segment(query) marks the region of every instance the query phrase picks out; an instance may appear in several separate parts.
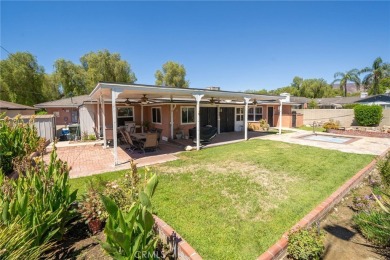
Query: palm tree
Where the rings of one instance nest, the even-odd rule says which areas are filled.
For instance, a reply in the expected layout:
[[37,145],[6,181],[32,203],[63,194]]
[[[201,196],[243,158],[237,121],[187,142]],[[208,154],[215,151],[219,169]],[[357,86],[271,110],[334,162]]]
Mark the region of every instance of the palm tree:
[[380,80],[386,77],[390,77],[390,64],[386,63],[383,63],[382,59],[378,56],[373,63],[372,67],[367,67],[361,70],[360,73],[369,73],[364,77],[363,82],[363,84],[370,87],[370,92],[375,95],[380,93],[379,92],[379,84]]
[[332,85],[337,82],[340,82],[340,88],[343,92],[344,90],[344,95],[346,98],[347,94],[347,85],[348,81],[353,82],[355,83],[357,88],[360,89],[360,85],[359,70],[357,69],[353,69],[349,71],[348,71],[345,73],[340,72],[336,72],[334,75],[335,80],[332,83]]

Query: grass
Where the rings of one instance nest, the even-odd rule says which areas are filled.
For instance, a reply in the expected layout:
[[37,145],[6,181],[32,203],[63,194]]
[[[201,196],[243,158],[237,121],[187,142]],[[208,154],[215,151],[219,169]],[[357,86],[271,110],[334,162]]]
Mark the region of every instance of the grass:
[[[297,129],[308,131],[313,131],[313,127],[307,126],[302,126]],[[326,129],[322,127],[314,127],[315,132],[326,132]]]
[[[194,247],[204,259],[254,259],[280,238],[282,234],[359,170],[372,160],[374,156],[350,154],[306,146],[263,140],[252,140],[243,142],[206,149],[198,152],[188,152],[180,154],[180,159],[157,166],[153,169],[159,174],[159,184],[153,202],[156,214],[168,223]],[[103,179],[114,179],[122,175],[124,171],[99,175]],[[84,178],[71,180],[72,188],[83,188]]]

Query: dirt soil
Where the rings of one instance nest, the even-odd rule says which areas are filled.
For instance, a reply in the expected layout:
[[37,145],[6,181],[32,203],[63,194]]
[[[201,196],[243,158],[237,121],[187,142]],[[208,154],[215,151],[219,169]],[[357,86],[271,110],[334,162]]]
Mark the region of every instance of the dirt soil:
[[371,189],[368,184],[367,179],[355,189],[347,194],[347,195],[321,223],[322,228],[326,231],[326,251],[323,259],[327,260],[342,259],[352,259],[356,260],[361,259],[390,259],[389,250],[385,251],[372,244],[361,235],[355,226],[352,218],[356,213],[352,207],[352,200],[354,196],[362,196],[371,194]]

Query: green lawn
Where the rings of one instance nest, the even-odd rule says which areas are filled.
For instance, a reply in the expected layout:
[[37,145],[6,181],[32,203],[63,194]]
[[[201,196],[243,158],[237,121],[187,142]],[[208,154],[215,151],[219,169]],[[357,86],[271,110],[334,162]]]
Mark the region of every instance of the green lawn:
[[[264,140],[252,140],[243,142],[206,149],[198,152],[187,152],[180,154],[180,159],[153,168],[159,175],[159,184],[153,202],[156,214],[172,226],[206,259],[254,259],[280,238],[282,234],[359,170],[372,160],[374,156],[351,154],[317,148]],[[84,190],[85,177],[71,180],[72,187]],[[117,179],[123,172],[100,174],[101,179]]]
[[[307,126],[302,126],[297,129],[309,131],[313,131],[313,127]],[[314,127],[315,132],[325,132],[326,130],[325,128],[321,127]]]

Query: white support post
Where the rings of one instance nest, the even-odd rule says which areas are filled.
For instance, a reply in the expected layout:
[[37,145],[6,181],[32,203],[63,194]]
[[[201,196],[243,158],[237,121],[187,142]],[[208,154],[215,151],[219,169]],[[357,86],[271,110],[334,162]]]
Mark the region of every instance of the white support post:
[[282,127],[282,113],[283,101],[281,98],[280,102],[279,113],[279,130],[278,134],[281,135]]
[[143,106],[141,103],[141,132],[144,133],[144,118],[143,111],[144,113],[143,109],[144,111]]
[[217,105],[217,133],[220,134],[220,119],[221,121],[220,116],[220,109],[221,109],[219,105]]
[[118,96],[121,92],[114,88],[113,90],[112,88],[112,113],[113,131],[113,136],[114,150],[113,155],[114,153],[114,166],[118,165],[117,143],[117,117],[116,100]]
[[103,128],[102,126],[103,130],[103,141],[104,139],[103,148],[106,149],[107,147],[106,130],[105,112],[105,110],[104,98],[103,97],[99,97],[101,98],[102,110]]
[[97,130],[97,135],[98,133],[97,140],[101,139],[100,138],[100,98],[99,101],[97,104],[97,126],[95,123],[95,126]]
[[200,150],[200,102],[202,98],[205,95],[201,94],[194,94],[193,96],[195,97],[196,101],[196,149],[199,150]]
[[171,139],[174,139],[174,122],[173,113],[176,106],[176,105],[171,104],[170,107],[170,131]]
[[245,97],[244,99],[245,103],[244,116],[244,139],[247,140],[248,140],[248,106],[250,98]]

